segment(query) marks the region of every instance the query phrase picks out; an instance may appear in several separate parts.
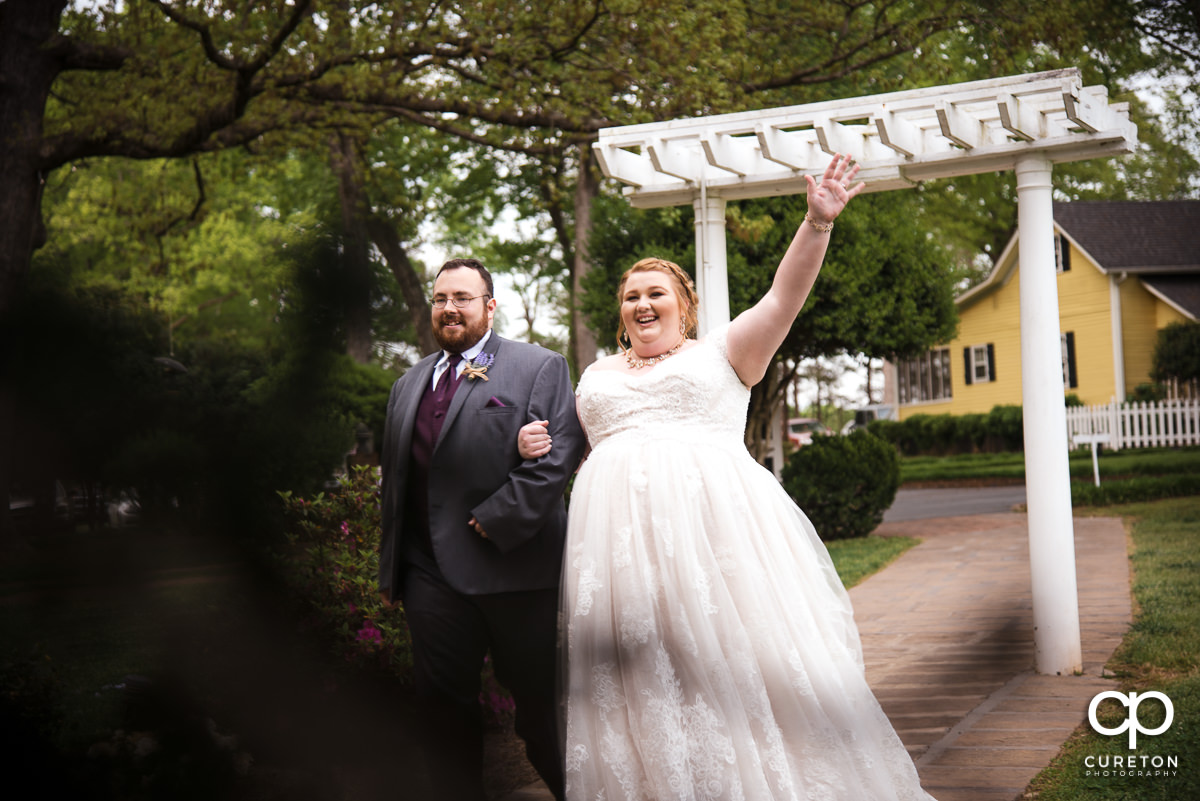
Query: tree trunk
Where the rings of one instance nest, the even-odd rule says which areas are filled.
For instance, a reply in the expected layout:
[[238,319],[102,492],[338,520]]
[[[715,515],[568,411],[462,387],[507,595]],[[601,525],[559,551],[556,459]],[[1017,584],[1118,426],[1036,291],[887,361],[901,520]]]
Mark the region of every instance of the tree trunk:
[[580,307],[583,291],[583,282],[592,266],[587,246],[592,228],[592,204],[599,191],[599,183],[596,177],[596,166],[590,142],[578,145],[579,166],[574,203],[575,229],[571,277],[572,282],[570,295],[571,309],[571,353],[578,376],[596,359],[597,341]]
[[341,131],[332,141],[332,164],[338,179],[342,222],[342,259],[343,275],[342,292],[347,353],[358,363],[365,364],[370,358],[372,346],[371,317],[371,275],[367,229],[365,221],[368,207],[361,179],[361,167],[357,141],[348,134]]
[[873,378],[873,358],[867,355],[865,359],[866,372],[865,391],[868,406],[874,403]]
[[[40,212],[41,188],[45,177],[39,157],[45,107],[50,88],[62,65],[43,47],[56,32],[67,0],[8,0],[0,4],[0,188],[0,309],[0,328],[8,335],[9,315],[18,304],[34,250],[44,242],[45,234]],[[16,535],[9,510],[13,449],[16,428],[14,396],[7,376],[0,375],[0,548],[12,545]],[[7,335],[2,345],[12,347],[15,338]]]
[[786,389],[793,377],[777,359],[771,362],[763,379],[752,388],[745,435],[745,443],[752,456],[761,463],[771,454],[771,426],[775,417],[779,412],[781,402],[785,401]]
[[366,222],[370,237],[380,251],[400,288],[414,328],[421,354],[429,354],[438,349],[433,336],[430,307],[424,291],[422,280],[411,261],[393,226],[385,220],[375,217],[369,217]]

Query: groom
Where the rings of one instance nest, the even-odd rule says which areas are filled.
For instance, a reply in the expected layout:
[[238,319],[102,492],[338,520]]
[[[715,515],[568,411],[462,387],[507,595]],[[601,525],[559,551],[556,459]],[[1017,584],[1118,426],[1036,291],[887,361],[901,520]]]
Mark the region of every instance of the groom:
[[[562,758],[557,729],[556,654],[558,589],[566,527],[563,491],[584,450],[566,359],[544,348],[501,338],[491,330],[496,306],[490,272],[474,258],[447,261],[435,278],[431,325],[441,349],[409,369],[394,385],[389,402],[382,456],[382,533],[379,582],[385,602],[402,601],[413,642],[415,688],[427,712],[428,731],[422,733],[430,779],[437,798],[482,801],[483,738],[478,699],[484,657],[490,650],[495,677],[511,692],[516,704],[516,731],[525,741],[528,758],[556,797],[563,799]],[[549,455],[524,462],[517,452],[518,428],[533,420],[547,420],[555,444]]]

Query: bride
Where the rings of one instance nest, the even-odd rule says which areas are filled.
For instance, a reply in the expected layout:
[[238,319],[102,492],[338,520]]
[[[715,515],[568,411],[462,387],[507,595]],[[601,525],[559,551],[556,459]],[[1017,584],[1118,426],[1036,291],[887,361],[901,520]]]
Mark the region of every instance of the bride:
[[[761,380],[818,276],[835,218],[864,185],[851,186],[859,168],[838,155],[818,181],[807,177],[808,212],[781,262],[767,295],[731,323],[695,341],[697,297],[688,276],[675,263],[645,258],[624,274],[619,292],[621,353],[597,361],[582,375],[577,390],[579,415],[592,448],[572,488],[561,606],[565,645],[567,799],[571,801],[620,801],[804,799],[808,801],[932,801],[921,788],[913,763],[866,683],[859,640],[848,597],[816,532],[775,479],[751,458],[743,443],[749,387]],[[525,426],[519,440],[523,457],[538,458],[551,450],[551,433],[542,421]]]

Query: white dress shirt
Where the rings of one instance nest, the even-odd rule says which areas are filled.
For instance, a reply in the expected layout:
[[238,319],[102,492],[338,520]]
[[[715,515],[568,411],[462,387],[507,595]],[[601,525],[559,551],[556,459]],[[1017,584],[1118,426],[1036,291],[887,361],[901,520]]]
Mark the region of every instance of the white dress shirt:
[[[462,359],[457,366],[457,375],[461,375],[471,361],[482,352],[492,333],[490,328],[477,343],[461,353]],[[451,353],[443,351],[442,356],[436,364],[433,371],[431,389],[436,389],[438,381],[448,366]]]

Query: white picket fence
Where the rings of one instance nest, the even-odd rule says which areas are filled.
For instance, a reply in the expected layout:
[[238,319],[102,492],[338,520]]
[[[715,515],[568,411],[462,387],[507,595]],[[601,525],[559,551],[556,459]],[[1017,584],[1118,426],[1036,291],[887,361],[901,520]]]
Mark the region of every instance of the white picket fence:
[[1107,435],[1108,441],[1104,443],[1113,449],[1148,447],[1164,447],[1200,444],[1200,399],[1193,398],[1148,402],[1098,405],[1066,408],[1069,442],[1076,444],[1077,435],[1090,439],[1095,435]]

